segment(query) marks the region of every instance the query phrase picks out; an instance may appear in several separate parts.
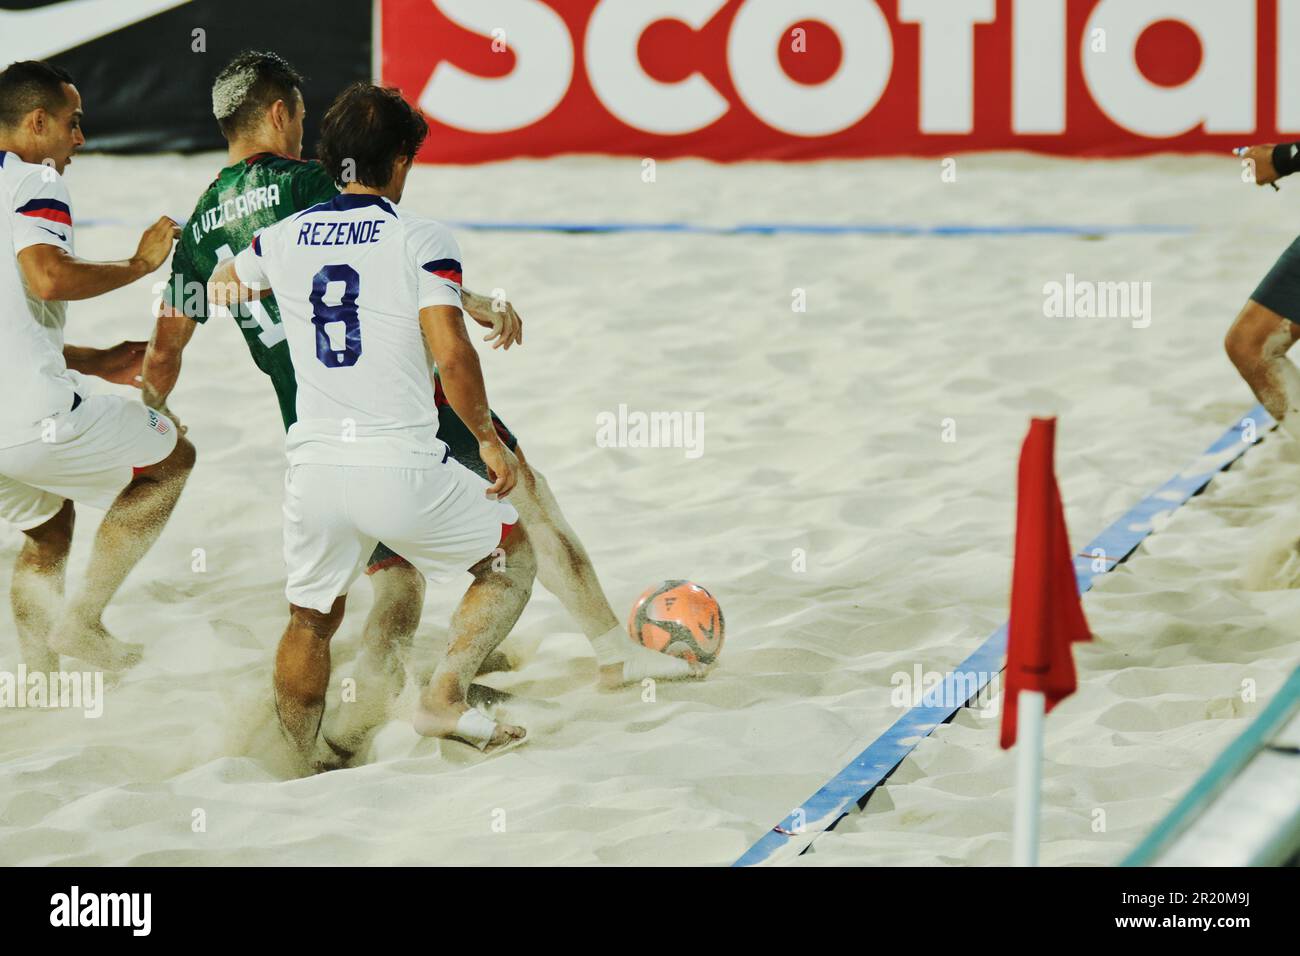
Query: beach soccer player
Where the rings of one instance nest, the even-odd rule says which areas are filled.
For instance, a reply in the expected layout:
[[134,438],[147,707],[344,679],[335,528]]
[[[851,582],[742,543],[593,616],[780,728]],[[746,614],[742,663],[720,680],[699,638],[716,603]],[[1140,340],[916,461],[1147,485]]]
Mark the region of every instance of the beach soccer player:
[[[228,146],[228,162],[201,197],[183,231],[144,366],[144,402],[163,411],[180,375],[183,353],[196,328],[208,319],[206,285],[217,265],[248,245],[256,231],[338,195],[338,185],[319,163],[301,161],[304,110],[301,75],[275,53],[246,52],[234,58],[217,76],[212,91],[213,109]],[[528,462],[511,431],[494,415],[497,433],[520,461],[520,481],[512,499],[538,555],[538,580],[560,600],[592,642],[604,685],[695,676],[703,671],[632,642],[611,609],[584,545],[566,520],[543,474]],[[368,567],[376,598],[364,628],[358,670],[358,682],[388,687],[387,697],[397,693],[405,674],[392,652],[408,647],[419,622],[425,579],[405,561],[380,544]],[[286,430],[296,419],[296,380],[274,295],[236,305],[231,309],[255,364],[271,380]],[[507,348],[522,340],[522,326],[512,307],[462,290],[462,305],[496,347]],[[452,457],[483,477],[488,475],[475,438],[450,405],[436,376],[434,384],[440,439],[450,447]],[[356,723],[331,725],[329,738],[344,754],[356,747],[376,715],[355,707]]]
[[[414,725],[422,735],[459,738],[482,748],[521,739],[524,728],[495,721],[468,703],[469,685],[492,650],[504,639],[527,603],[536,570],[533,552],[515,510],[504,501],[516,485],[519,467],[492,419],[476,350],[466,332],[461,306],[461,252],[450,232],[439,223],[397,210],[413,160],[428,131],[423,118],[395,91],[358,83],[343,92],[323,119],[320,153],[326,170],[340,182],[346,162],[356,171],[342,193],[261,231],[235,259],[218,267],[211,280],[213,301],[228,303],[274,290],[297,382],[296,421],[287,432],[284,545],[290,617],[276,656],[275,691],[280,724],[306,757],[316,748],[330,671],[329,643],[343,616],[347,593],[380,540],[428,579],[441,583],[468,569],[474,579],[452,617],[447,651],[420,698]],[[454,459],[438,434],[431,359],[437,361],[446,398],[473,436],[494,478],[490,484]]]
[[[167,418],[134,399],[92,393],[83,373],[134,385],[142,355],[141,342],[100,350],[64,344],[67,301],[95,297],[126,285],[160,268],[171,250],[177,226],[163,216],[145,231],[133,256],[118,262],[91,262],[75,255],[73,206],[62,175],[83,143],[81,95],[66,72],[43,62],[25,61],[9,65],[0,75],[0,243],[5,250],[0,272],[0,377],[5,395],[0,407],[0,517],[26,535],[12,575],[11,600],[21,652],[29,670],[56,671],[62,653],[110,671],[137,663],[142,647],[113,637],[101,621],[106,605],[157,538],[175,506],[194,461],[194,450]],[[65,601],[66,564],[75,521],[74,502],[105,510],[82,583]]]

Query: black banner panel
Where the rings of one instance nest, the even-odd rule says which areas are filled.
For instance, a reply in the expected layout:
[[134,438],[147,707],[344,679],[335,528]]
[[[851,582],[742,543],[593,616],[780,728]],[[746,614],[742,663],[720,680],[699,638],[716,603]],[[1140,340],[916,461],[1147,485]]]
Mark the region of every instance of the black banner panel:
[[310,154],[316,142],[318,120],[333,97],[346,83],[371,77],[371,0],[29,0],[0,1],[0,66],[22,59],[45,59],[71,72],[84,100],[87,149],[122,152],[192,151],[225,148],[211,110],[210,89],[215,74],[237,53],[247,49],[270,50],[283,56],[306,77],[304,92],[308,105],[305,151]]

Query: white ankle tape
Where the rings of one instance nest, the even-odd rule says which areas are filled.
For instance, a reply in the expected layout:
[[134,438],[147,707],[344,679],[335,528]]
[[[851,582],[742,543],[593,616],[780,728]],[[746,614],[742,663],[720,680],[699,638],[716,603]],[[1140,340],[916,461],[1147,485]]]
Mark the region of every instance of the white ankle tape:
[[461,715],[458,720],[455,734],[479,749],[484,750],[490,742],[495,732],[497,726],[496,722],[476,708],[471,708]]
[[603,634],[591,640],[594,652],[599,666],[604,667],[618,662],[624,659],[626,655],[626,643],[630,643],[630,639],[625,638],[620,627],[616,627]]

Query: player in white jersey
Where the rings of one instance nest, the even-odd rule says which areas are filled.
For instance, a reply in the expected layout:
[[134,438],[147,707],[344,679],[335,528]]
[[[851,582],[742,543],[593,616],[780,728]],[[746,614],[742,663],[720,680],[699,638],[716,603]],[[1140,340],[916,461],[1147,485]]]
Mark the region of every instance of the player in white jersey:
[[[528,600],[536,568],[531,546],[513,507],[503,501],[518,481],[519,464],[494,427],[476,351],[468,338],[461,309],[461,252],[448,230],[438,223],[397,212],[407,175],[428,127],[397,92],[358,83],[339,96],[323,123],[321,153],[326,166],[341,180],[342,151],[356,170],[342,194],[262,230],[250,246],[213,274],[212,299],[226,305],[233,284],[240,294],[275,292],[297,380],[297,420],[288,431],[284,545],[291,618],[276,655],[275,682],[277,709],[284,730],[307,758],[317,746],[329,673],[329,641],[342,619],[346,595],[379,540],[435,582],[469,570],[474,579],[453,617],[446,656],[421,695],[414,726],[424,735],[461,738],[483,748],[523,738],[523,728],[496,722],[467,703],[470,683],[489,653],[505,638]],[[439,437],[432,373],[435,360],[448,401],[476,438],[494,481],[490,484],[450,457]],[[349,139],[346,148],[330,140],[333,135]]]
[[[11,601],[24,660],[31,670],[55,670],[62,652],[109,670],[129,666],[139,658],[139,646],[117,640],[105,630],[101,618],[106,604],[157,537],[175,504],[194,461],[194,451],[165,416],[119,396],[92,394],[81,372],[131,384],[140,371],[141,342],[101,351],[63,344],[67,300],[96,297],[151,273],[166,260],[177,228],[166,216],[146,231],[133,258],[117,262],[91,262],[75,257],[71,201],[61,175],[82,144],[80,95],[65,71],[37,61],[11,63],[0,75],[0,324],[0,517],[26,535],[13,575]],[[65,603],[63,599],[66,563],[74,522],[74,501],[106,510],[81,588]]]
[[[191,296],[192,279],[206,283],[221,263],[249,244],[257,230],[337,195],[335,179],[317,162],[301,162],[304,113],[301,76],[277,54],[245,50],[219,71],[212,88],[213,110],[229,147],[226,165],[200,199],[173,258],[171,287],[159,312],[143,370],[145,403],[164,413],[182,368],[182,356],[198,325],[207,320],[206,299]],[[704,668],[649,649],[629,637],[610,606],[584,544],[566,518],[541,469],[525,455],[515,436],[497,419],[497,429],[522,466],[517,489],[512,499],[538,557],[537,581],[557,597],[592,644],[602,687],[701,676]],[[399,693],[406,677],[403,662],[420,620],[426,582],[419,572],[380,543],[367,570],[375,593],[355,666],[359,691],[368,701],[385,703]],[[253,360],[274,386],[286,429],[296,418],[296,382],[273,297],[237,319]],[[508,302],[477,295],[462,287],[462,305],[468,317],[489,330],[493,348],[522,344],[522,322]],[[384,711],[384,706],[337,708],[321,733],[343,764],[355,754]],[[482,476],[488,473],[478,453],[478,442],[450,408],[435,379],[435,397],[441,438],[449,443],[452,457]],[[227,216],[232,197],[265,192],[274,186],[279,200],[269,206],[254,202],[245,216]]]

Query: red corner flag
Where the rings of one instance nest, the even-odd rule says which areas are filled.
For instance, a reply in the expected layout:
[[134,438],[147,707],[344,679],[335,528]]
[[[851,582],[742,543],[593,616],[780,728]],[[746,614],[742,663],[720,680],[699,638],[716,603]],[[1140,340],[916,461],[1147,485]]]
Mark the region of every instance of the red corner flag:
[[1078,688],[1070,644],[1091,639],[1081,605],[1060,495],[1054,474],[1055,419],[1034,418],[1023,444],[1019,463],[1016,537],[1000,747],[1010,749],[1016,740],[1018,694],[1022,689],[1043,692],[1046,712]]

